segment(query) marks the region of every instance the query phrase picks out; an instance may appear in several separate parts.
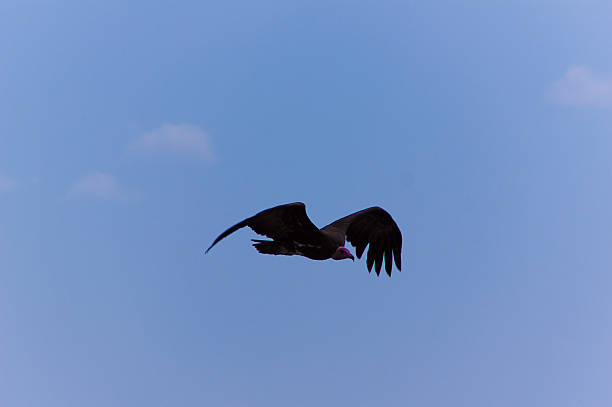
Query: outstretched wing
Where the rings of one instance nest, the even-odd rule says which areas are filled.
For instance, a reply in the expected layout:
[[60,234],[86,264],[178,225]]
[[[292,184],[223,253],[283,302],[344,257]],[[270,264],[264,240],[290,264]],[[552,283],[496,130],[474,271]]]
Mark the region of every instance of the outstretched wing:
[[338,220],[323,228],[323,230],[340,230],[346,235],[346,239],[356,248],[356,255],[360,259],[368,243],[369,245],[367,256],[367,268],[370,273],[374,264],[377,275],[379,275],[381,270],[384,256],[386,273],[390,276],[392,271],[392,259],[395,261],[396,268],[401,271],[401,258],[402,238],[401,231],[389,213],[379,207],[372,207],[349,215]]
[[237,230],[246,226],[250,227],[254,231],[258,234],[266,236],[275,240],[291,240],[296,242],[307,243],[320,240],[321,233],[317,227],[313,224],[307,216],[304,203],[297,202],[295,203],[285,204],[264,210],[253,216],[242,221],[228,229],[218,236],[212,244],[206,251],[206,253],[216,244],[221,240]]

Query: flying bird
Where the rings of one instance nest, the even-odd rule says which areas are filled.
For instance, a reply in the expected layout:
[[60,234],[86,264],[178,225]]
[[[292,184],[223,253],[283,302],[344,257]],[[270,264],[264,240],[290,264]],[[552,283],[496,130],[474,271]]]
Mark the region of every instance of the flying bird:
[[401,272],[401,258],[402,236],[400,230],[390,214],[380,207],[371,207],[343,217],[320,229],[315,226],[307,216],[304,202],[297,202],[277,206],[262,211],[236,224],[220,234],[206,251],[206,254],[221,240],[237,230],[247,226],[257,233],[273,240],[251,239],[259,253],[278,255],[298,255],[317,260],[335,259],[333,260],[351,259],[355,258],[345,246],[345,239],[355,247],[357,258],[361,258],[367,245],[369,245],[366,264],[370,273],[373,267],[379,276],[384,258],[386,273],[391,276],[393,259],[397,268]]

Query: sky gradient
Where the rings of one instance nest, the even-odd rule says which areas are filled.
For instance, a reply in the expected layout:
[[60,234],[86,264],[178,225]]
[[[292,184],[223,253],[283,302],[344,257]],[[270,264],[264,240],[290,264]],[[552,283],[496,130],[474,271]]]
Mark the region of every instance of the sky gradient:
[[[417,2],[381,1],[140,2],[10,1],[0,4],[0,405],[7,406],[471,406],[612,406],[612,298],[612,186],[612,4],[608,1]],[[368,274],[364,261],[316,262],[301,257],[261,256],[248,244],[255,233],[245,228],[204,255],[204,249],[227,227],[267,207],[302,200],[312,221],[319,226],[366,207],[380,205],[391,213],[403,232],[403,271],[390,277]]]

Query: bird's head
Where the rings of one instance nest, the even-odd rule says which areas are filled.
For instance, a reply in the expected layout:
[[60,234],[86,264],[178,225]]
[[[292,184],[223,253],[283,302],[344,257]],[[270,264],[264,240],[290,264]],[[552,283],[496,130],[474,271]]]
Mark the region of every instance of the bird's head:
[[336,251],[332,257],[332,259],[336,260],[340,260],[349,258],[353,260],[354,262],[354,257],[350,252],[349,250],[344,247],[339,247]]

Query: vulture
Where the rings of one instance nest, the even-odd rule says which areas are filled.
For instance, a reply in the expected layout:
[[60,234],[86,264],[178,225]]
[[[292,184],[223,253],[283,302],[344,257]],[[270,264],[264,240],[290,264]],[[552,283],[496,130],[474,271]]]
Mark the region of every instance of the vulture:
[[241,228],[248,226],[256,233],[267,237],[273,240],[252,239],[253,245],[259,253],[277,255],[298,255],[317,260],[335,259],[333,260],[351,259],[355,258],[345,246],[345,239],[356,248],[356,256],[360,259],[369,244],[366,263],[369,273],[374,265],[377,276],[380,273],[384,259],[386,273],[391,277],[393,260],[397,268],[401,272],[401,257],[402,235],[396,223],[388,212],[377,206],[365,209],[341,218],[320,229],[313,224],[306,214],[305,203],[295,202],[266,209],[232,226],[219,235],[205,252],[207,253],[221,240]]

